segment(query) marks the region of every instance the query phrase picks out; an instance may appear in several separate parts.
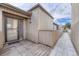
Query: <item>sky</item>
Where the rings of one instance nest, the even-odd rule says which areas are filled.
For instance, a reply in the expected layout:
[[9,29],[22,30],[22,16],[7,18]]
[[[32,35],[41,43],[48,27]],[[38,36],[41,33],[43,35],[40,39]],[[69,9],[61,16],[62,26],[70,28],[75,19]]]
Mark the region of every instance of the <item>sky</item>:
[[[56,20],[60,19],[65,18],[71,18],[71,4],[67,3],[41,3],[42,6],[54,17],[54,21],[57,22],[59,22]],[[26,11],[33,7],[33,6],[37,4],[35,3],[10,3],[13,5],[22,9]],[[70,20],[64,20],[64,22],[61,22],[63,21],[63,19],[60,23],[61,25],[61,23],[63,24],[62,25],[69,21],[70,23]]]

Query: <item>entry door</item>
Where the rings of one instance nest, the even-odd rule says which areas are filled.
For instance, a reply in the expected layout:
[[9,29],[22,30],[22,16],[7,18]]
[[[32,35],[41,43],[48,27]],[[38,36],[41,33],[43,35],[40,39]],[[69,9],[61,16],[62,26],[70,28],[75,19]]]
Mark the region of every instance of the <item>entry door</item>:
[[8,40],[5,41],[11,42],[9,41],[14,41],[18,40],[18,20],[17,19],[9,18],[7,16],[6,23],[6,37],[7,35],[6,39]]

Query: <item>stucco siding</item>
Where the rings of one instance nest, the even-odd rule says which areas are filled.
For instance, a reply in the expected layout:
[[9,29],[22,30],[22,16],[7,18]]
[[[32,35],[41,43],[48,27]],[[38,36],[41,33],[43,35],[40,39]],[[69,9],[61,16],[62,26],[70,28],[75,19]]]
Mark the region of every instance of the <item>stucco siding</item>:
[[78,24],[74,24],[72,27],[71,38],[72,41],[78,53],[79,53],[79,27],[78,29],[79,22]]
[[79,12],[78,14],[79,10],[79,4],[77,3],[73,3],[72,5],[71,3],[72,9],[72,21],[73,19],[72,24],[73,25],[78,22],[79,22],[78,18],[79,20]]
[[0,10],[0,48],[2,48],[4,43],[4,38],[3,27],[2,22],[3,24],[2,17],[2,10]]
[[60,33],[57,31],[53,31],[53,19],[39,7],[37,8],[32,10],[32,15],[31,20],[27,20],[27,39],[28,39],[34,42],[39,43],[40,43],[53,47],[58,38]]
[[53,30],[53,19],[46,13],[41,9],[39,7],[39,15],[40,13],[39,18],[40,16],[39,21],[39,30]]
[[27,23],[28,27],[28,39],[37,43],[38,43],[38,27],[39,15],[39,8],[35,9],[32,11],[32,13],[31,20],[28,20],[28,25]]
[[79,4],[72,4],[72,25],[71,29],[72,29],[71,35],[71,39],[74,45],[74,46],[76,49],[79,55]]

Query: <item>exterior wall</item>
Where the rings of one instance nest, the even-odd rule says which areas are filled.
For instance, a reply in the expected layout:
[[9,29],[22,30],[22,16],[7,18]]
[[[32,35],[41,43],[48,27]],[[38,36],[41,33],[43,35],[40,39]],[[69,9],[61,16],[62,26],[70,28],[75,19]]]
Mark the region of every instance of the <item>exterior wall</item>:
[[41,30],[53,30],[53,20],[50,16],[46,15],[48,14],[46,13],[41,9],[39,7],[39,15],[40,13],[39,18],[40,16],[39,21],[39,25],[38,29]]
[[79,16],[78,10],[79,12],[79,4],[77,3],[73,3],[72,6],[72,21],[73,19],[72,24],[73,25],[79,21],[78,18],[79,18],[78,14]]
[[73,43],[75,48],[76,48],[76,50],[78,53],[79,56],[79,4],[75,3],[77,4],[72,4],[72,21],[71,30],[72,28],[71,37],[73,39],[71,39]]
[[[48,44],[48,43],[52,43],[50,42],[53,39],[51,38],[52,37],[51,34],[52,33],[51,30],[53,30],[53,23],[52,22],[53,22],[53,19],[49,16],[42,10],[39,7],[33,10],[32,10],[32,17],[31,17],[31,20],[29,20],[27,21],[27,25],[28,25],[27,28],[28,31],[27,31],[27,39],[28,39],[34,42],[38,43],[39,42],[39,43],[45,44],[50,46],[50,44]],[[41,38],[40,35],[45,34],[46,33],[48,35],[50,34],[50,36],[47,36],[48,37],[48,39],[45,39],[45,41],[42,40]],[[47,41],[50,41],[47,43],[47,42],[45,43],[45,41],[47,40]],[[42,31],[40,32],[40,30]],[[48,40],[48,39],[50,39]],[[31,22],[31,23],[30,23]],[[43,30],[43,31],[42,30]],[[45,31],[44,30],[45,30]],[[47,30],[47,31],[46,31]],[[43,31],[44,31],[44,32]],[[51,32],[51,33],[50,32]],[[51,37],[50,36],[51,36]]]
[[2,10],[0,10],[0,50],[3,46],[4,42],[4,36],[3,27],[2,22],[3,24],[2,17]]
[[27,23],[28,26],[27,27],[28,31],[27,34],[28,35],[27,38],[28,39],[34,42],[38,43],[38,27],[39,15],[39,8],[35,9],[32,11],[32,13],[31,20],[28,20]]
[[58,31],[53,31],[53,19],[49,16],[41,9],[39,7],[33,10],[32,11],[32,15],[31,20],[27,20],[27,39],[37,43],[40,43],[53,47],[60,35],[60,32]]

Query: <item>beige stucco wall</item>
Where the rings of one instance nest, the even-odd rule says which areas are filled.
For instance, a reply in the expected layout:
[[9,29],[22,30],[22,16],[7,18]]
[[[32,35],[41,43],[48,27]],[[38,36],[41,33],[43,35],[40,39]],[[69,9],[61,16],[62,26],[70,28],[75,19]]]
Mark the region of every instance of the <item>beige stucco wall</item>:
[[79,21],[78,19],[79,17],[79,12],[78,14],[79,8],[79,4],[77,3],[70,4],[72,5],[72,21],[73,19],[72,24],[73,25]]
[[[27,34],[27,39],[31,40],[37,43],[39,42],[39,32],[41,30],[53,30],[53,22],[52,24],[53,20],[50,16],[49,16],[41,9],[39,7],[37,8],[33,10],[32,9],[32,13],[31,20],[28,20],[27,23],[28,27],[27,25],[27,31],[28,29]],[[40,41],[42,44],[43,42]],[[31,23],[30,24],[30,22],[31,22]]]
[[3,27],[2,22],[3,24],[2,17],[2,10],[0,10],[0,50],[3,46],[4,42],[4,36]]
[[38,29],[41,30],[53,30],[53,19],[46,13],[41,9],[39,7],[39,25]]
[[[38,43],[38,27],[39,15],[39,8],[35,9],[32,11],[32,13],[31,20],[28,20],[27,23],[27,32],[28,30],[27,35],[28,35],[27,38],[28,39],[34,42]],[[31,23],[30,24],[30,22],[31,22]]]
[[74,45],[74,46],[76,49],[79,55],[79,4],[77,2],[76,4],[72,4],[72,24],[71,28],[72,30],[71,35],[71,39]]

